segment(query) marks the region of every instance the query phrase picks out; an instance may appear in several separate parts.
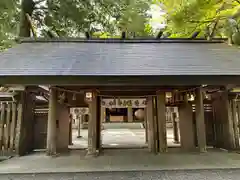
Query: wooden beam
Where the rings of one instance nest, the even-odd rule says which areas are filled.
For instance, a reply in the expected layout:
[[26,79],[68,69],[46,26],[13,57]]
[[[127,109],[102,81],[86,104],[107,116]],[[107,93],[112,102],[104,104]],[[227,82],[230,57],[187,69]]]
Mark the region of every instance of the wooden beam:
[[214,85],[218,86],[219,85],[224,85],[233,84],[240,85],[236,83],[240,81],[240,76],[224,75],[220,76],[200,75],[202,76],[192,75],[190,79],[189,76],[182,75],[148,76],[120,76],[122,77],[116,76],[72,76],[32,76],[23,75],[19,76],[0,76],[0,84],[12,84],[35,85],[44,84],[59,85],[57,86],[64,85],[73,85],[78,86],[83,88],[87,86],[104,86],[108,87],[119,86],[172,86],[173,84],[176,86],[195,86],[203,84]]

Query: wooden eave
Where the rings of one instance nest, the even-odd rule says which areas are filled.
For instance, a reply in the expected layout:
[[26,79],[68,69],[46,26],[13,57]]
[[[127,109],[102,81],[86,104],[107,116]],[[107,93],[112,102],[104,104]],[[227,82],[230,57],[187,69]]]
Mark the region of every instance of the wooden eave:
[[172,75],[158,76],[109,76],[103,75],[105,76],[43,76],[37,75],[39,76],[0,76],[0,84],[7,84],[9,85],[14,84],[29,85],[53,85],[57,86],[68,85],[75,85],[83,87],[98,86],[104,86],[108,87],[119,86],[130,86],[128,87],[137,86],[196,86],[204,84],[213,85],[227,85],[231,84],[240,85],[240,75],[178,75],[170,76]]

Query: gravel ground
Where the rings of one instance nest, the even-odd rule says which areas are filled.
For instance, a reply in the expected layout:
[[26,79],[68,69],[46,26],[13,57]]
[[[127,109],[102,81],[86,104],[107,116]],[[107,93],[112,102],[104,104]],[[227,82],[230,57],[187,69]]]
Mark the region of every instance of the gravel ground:
[[25,175],[21,174],[17,175],[0,175],[0,180],[81,180],[137,180],[232,180],[236,180],[240,179],[240,169],[234,170],[229,170],[226,169],[222,170],[200,170],[178,171],[161,171],[127,172],[104,172],[82,173],[63,173],[45,174],[29,175],[31,174]]

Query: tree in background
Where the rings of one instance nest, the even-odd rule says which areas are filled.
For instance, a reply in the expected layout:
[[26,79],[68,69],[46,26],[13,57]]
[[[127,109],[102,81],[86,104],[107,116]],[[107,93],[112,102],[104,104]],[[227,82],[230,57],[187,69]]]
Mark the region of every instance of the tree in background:
[[240,10],[240,0],[156,0],[155,3],[159,4],[163,9],[166,12],[165,19],[167,23],[166,32],[170,34],[170,37],[206,37],[210,39],[214,37],[227,37],[232,38],[234,42],[239,43],[239,32]]
[[12,40],[18,36],[23,37],[29,37],[32,35],[29,17],[35,26],[38,36],[45,37],[51,37],[55,36],[66,37],[77,37],[82,36],[85,32],[89,32],[92,36],[99,37],[118,37],[121,33],[121,31],[126,31],[128,36],[146,36],[151,35],[152,31],[148,23],[149,18],[147,12],[151,4],[151,0],[91,0],[93,1],[85,0],[1,0],[0,3],[0,47],[6,47],[11,44]]
[[19,17],[19,11],[17,11],[19,4],[17,1],[13,0],[1,0],[0,3],[0,44],[0,50],[1,50],[6,47],[10,47],[12,45],[13,41],[16,36],[18,27]]

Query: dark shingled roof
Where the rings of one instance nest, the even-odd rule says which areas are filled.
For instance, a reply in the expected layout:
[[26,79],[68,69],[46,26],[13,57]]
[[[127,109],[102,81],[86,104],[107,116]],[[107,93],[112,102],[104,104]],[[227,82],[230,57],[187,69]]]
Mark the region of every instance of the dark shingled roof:
[[99,41],[90,40],[54,41],[55,40],[47,41],[40,40],[36,41],[25,41],[4,52],[0,53],[0,76],[17,75],[21,76],[36,75],[75,75],[79,76],[90,75],[120,75],[124,76],[133,75],[218,75],[240,75],[240,51],[238,48],[229,46],[221,41],[211,42],[188,40],[184,41],[180,40],[162,40],[130,41],[132,40],[118,41],[105,40]]

